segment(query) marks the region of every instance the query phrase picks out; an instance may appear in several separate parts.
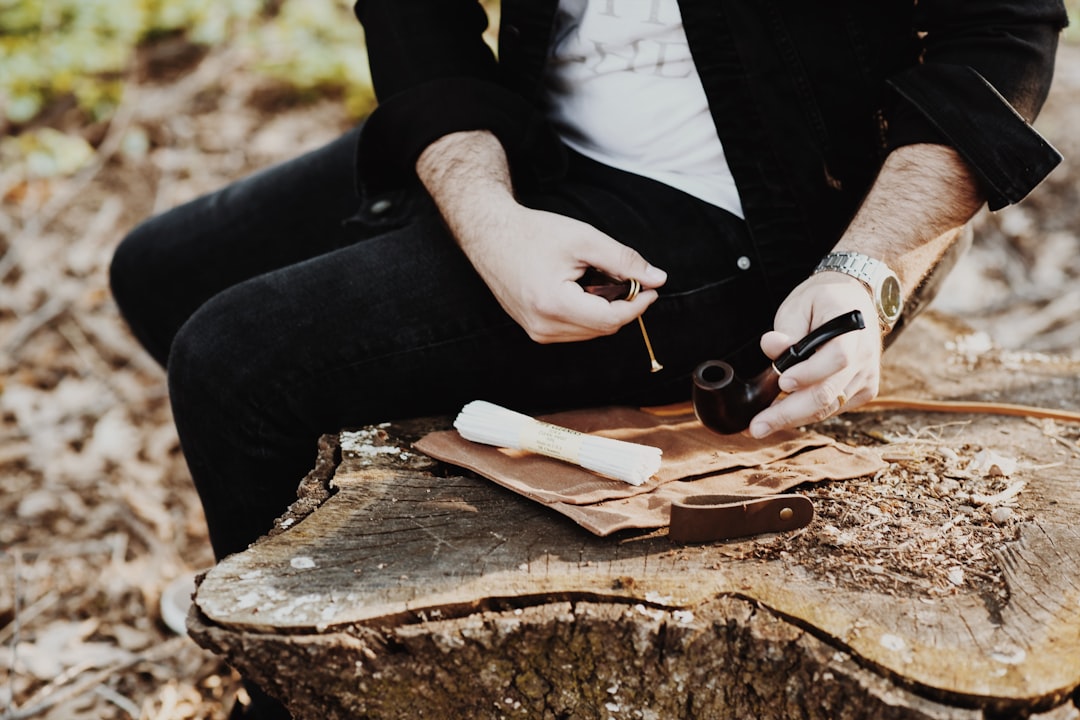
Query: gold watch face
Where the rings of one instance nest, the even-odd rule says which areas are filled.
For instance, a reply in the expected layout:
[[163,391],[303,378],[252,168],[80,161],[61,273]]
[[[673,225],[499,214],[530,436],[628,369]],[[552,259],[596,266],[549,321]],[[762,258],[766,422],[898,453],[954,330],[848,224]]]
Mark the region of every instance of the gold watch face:
[[901,288],[898,279],[892,275],[884,279],[880,289],[879,306],[883,316],[892,324],[898,317],[902,308],[902,297]]

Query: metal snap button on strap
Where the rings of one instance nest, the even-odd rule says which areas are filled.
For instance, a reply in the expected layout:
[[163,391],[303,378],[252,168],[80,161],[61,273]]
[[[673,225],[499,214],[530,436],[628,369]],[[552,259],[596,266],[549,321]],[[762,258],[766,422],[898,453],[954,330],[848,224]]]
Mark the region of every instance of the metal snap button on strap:
[[750,536],[764,533],[790,531],[810,524],[814,514],[813,505],[809,498],[797,493],[763,496],[737,495],[706,495],[692,496],[672,503],[669,536],[672,541],[683,543],[716,541]]

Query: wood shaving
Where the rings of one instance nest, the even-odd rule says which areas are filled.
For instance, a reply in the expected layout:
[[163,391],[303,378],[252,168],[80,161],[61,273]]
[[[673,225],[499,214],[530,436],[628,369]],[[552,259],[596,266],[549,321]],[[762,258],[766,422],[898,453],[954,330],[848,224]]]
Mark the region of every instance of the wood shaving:
[[[1034,519],[1016,504],[1026,482],[1008,476],[969,470],[984,449],[950,439],[930,440],[927,435],[944,426],[929,426],[919,429],[906,428],[906,435],[889,433],[894,443],[879,448],[889,465],[872,477],[820,484],[804,490],[815,502],[816,520],[803,531],[788,535],[767,536],[754,543],[753,556],[768,559],[797,552],[802,563],[810,562],[817,575],[838,586],[863,588],[891,592],[910,592],[930,598],[948,596],[960,590],[973,590],[1002,602],[1009,596],[994,553],[1016,539],[1020,523]],[[883,423],[857,415],[855,420],[838,417],[814,427],[849,443],[867,442],[860,426]]]

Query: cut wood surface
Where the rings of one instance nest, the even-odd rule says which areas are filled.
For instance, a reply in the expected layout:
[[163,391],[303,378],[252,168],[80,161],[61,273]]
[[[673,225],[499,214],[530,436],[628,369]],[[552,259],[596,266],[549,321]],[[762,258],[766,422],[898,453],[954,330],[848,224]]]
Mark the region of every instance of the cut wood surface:
[[[821,553],[835,553],[842,562],[847,543],[809,542],[836,529],[818,518],[804,534],[785,538],[779,552],[769,539],[677,547],[661,531],[596,538],[561,516],[492,484],[433,463],[407,448],[420,426],[371,427],[349,437],[341,464],[322,468],[334,490],[280,520],[278,532],[213,568],[200,584],[189,625],[194,637],[288,702],[297,717],[429,717],[439,715],[489,717],[899,717],[1020,717],[1061,706],[1080,686],[1080,474],[1076,429],[1018,417],[891,411],[849,413],[825,427],[847,438],[874,438],[885,458],[925,453],[924,440],[946,426],[959,447],[992,449],[996,457],[1015,460],[1016,468],[994,465],[983,472],[1008,476],[1009,488],[995,497],[947,496],[937,501],[951,517],[941,534],[983,504],[1008,507],[1012,534],[971,533],[998,566],[994,576],[954,558],[927,554],[926,562],[949,564],[951,585],[938,592],[883,559],[897,546],[913,542],[902,525],[890,530],[880,550],[864,547],[851,566],[822,564]],[[1016,354],[972,345],[964,329],[932,314],[916,323],[888,354],[885,392],[891,395],[1020,403],[1077,409],[1080,381],[1077,363],[1058,357]],[[941,479],[900,473],[913,490]],[[863,483],[872,502],[877,484]],[[307,483],[318,488],[320,472]]]

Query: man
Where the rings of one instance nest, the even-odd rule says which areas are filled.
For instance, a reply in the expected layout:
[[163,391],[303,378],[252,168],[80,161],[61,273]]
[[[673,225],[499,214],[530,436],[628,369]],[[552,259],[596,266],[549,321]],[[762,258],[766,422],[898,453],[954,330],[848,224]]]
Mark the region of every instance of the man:
[[[310,465],[318,434],[401,417],[452,413],[479,397],[528,412],[613,403],[662,403],[687,398],[692,368],[705,359],[728,358],[749,371],[831,317],[859,308],[869,327],[836,339],[780,379],[787,396],[755,417],[748,431],[758,438],[866,403],[877,393],[882,342],[928,298],[929,279],[942,276],[964,225],[987,200],[993,210],[1022,199],[1060,160],[1030,125],[1048,92],[1057,37],[1066,20],[1060,0],[896,0],[808,3],[789,0],[503,0],[497,60],[482,39],[487,17],[475,0],[359,0],[355,11],[364,27],[379,106],[363,126],[330,145],[140,225],[120,246],[113,267],[114,293],[135,333],[167,370],[183,450],[202,500],[217,558],[242,549],[270,527]],[[583,291],[578,281],[589,268],[642,284],[636,298],[611,302]],[[635,320],[648,308],[649,335],[664,369],[652,374]]]
[[[705,94],[667,90],[673,57],[687,40],[649,32],[679,25],[679,6],[672,0],[578,2],[515,4],[503,8],[502,63],[499,70],[478,46],[479,15],[470,18],[461,3],[418,3],[392,11],[379,2],[357,3],[357,13],[368,29],[374,76],[383,104],[361,142],[361,175],[377,188],[408,173],[400,165],[418,155],[417,171],[460,245],[507,312],[540,343],[587,340],[610,332],[636,316],[657,295],[644,292],[635,304],[602,307],[571,284],[590,264],[618,277],[638,277],[646,288],[659,288],[664,276],[610,238],[557,217],[529,214],[513,196],[514,187],[544,180],[512,178],[505,154],[537,154],[544,141],[524,135],[553,117],[566,142],[604,163],[626,167],[625,140],[606,141],[612,125],[628,122],[651,95],[633,95],[619,108],[620,77],[654,76],[628,86],[656,93],[670,106],[708,106],[725,147],[746,212],[736,196],[725,208],[747,218],[756,253],[739,257],[765,264],[762,281],[772,286],[772,300],[787,296],[761,346],[770,357],[831,316],[855,307],[877,316],[851,266],[884,267],[861,258],[832,258],[829,273],[815,274],[787,293],[829,250],[859,254],[895,269],[908,296],[927,278],[967,220],[988,197],[994,208],[1018,200],[1057,160],[996,92],[1004,92],[1020,112],[1032,118],[1047,90],[1056,33],[1065,17],[1057,3],[992,3],[969,8],[957,3],[840,4],[826,9],[780,2],[749,9],[712,3],[681,2],[690,51],[703,72]],[[781,386],[792,394],[756,419],[750,433],[760,436],[864,403],[876,394],[878,375],[877,339],[869,332],[853,336],[786,374]],[[671,152],[649,166],[647,151],[627,163],[638,173],[664,175]],[[537,175],[546,159],[520,158],[520,174]],[[664,143],[671,139],[643,128],[635,139]],[[433,118],[422,107],[459,105]],[[551,62],[543,63],[551,34],[557,38]],[[378,146],[365,164],[365,146]],[[660,48],[649,58],[648,42]],[[567,89],[567,78],[583,81]]]

